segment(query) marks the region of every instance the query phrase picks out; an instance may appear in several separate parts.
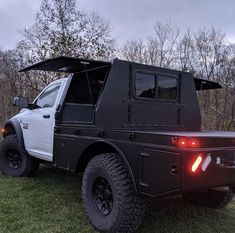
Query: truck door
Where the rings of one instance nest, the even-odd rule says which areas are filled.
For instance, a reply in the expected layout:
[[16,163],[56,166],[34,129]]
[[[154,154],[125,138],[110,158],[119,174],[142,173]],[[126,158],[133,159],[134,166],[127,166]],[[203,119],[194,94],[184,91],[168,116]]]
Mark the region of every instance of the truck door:
[[55,122],[54,116],[55,114],[57,104],[58,106],[59,97],[62,91],[63,82],[57,82],[50,85],[38,96],[34,102],[34,109],[30,110],[26,110],[25,114],[23,114],[23,118],[20,121],[22,125],[25,144],[26,149],[30,155],[40,158],[47,161],[52,161],[53,153],[53,133]]

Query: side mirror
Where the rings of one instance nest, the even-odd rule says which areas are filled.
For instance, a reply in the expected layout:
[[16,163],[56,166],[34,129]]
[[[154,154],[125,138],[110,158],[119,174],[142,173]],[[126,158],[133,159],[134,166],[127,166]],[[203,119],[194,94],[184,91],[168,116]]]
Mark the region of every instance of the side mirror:
[[13,106],[15,106],[21,108],[28,108],[29,104],[28,102],[28,98],[26,97],[15,97],[13,101]]

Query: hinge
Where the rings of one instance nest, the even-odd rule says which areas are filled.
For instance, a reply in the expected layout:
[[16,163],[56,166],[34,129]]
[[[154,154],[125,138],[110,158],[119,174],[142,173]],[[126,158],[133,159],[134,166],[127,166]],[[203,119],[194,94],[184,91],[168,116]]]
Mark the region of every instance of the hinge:
[[141,181],[140,184],[140,186],[145,187],[149,187],[149,185]]
[[150,157],[150,155],[149,154],[145,152],[141,152],[140,155],[143,157]]
[[132,123],[131,122],[131,104],[128,104],[128,124]]

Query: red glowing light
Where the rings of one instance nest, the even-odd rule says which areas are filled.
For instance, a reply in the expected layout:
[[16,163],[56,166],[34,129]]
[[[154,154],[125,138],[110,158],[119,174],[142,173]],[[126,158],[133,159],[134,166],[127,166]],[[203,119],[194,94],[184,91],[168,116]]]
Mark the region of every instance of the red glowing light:
[[202,161],[202,157],[200,154],[195,161],[192,166],[192,172],[196,172],[196,171],[201,163]]
[[192,138],[189,142],[189,145],[192,147],[199,147],[199,141],[196,139]]
[[179,137],[176,137],[172,138],[172,144],[174,144],[176,146],[186,148],[195,148],[199,147],[199,142],[198,140],[194,138]]
[[187,139],[185,138],[179,138],[178,141],[178,143],[177,143],[179,147],[187,147]]

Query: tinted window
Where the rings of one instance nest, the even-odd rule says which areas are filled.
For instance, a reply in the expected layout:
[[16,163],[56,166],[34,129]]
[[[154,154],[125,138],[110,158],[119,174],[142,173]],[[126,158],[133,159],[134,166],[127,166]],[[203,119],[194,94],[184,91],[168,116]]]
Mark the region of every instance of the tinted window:
[[174,77],[162,75],[158,75],[158,99],[172,100],[176,100],[177,96],[177,79]]
[[90,94],[89,84],[86,76],[84,72],[83,74],[75,74],[73,77],[68,94],[66,102],[80,104],[91,104],[93,103],[91,93]]
[[136,73],[135,88],[135,93],[137,97],[154,98],[155,98],[155,75],[140,73]]
[[55,103],[58,92],[60,88],[60,83],[58,83],[53,85],[52,85],[45,90],[38,98],[36,102],[36,106],[41,108],[46,107],[52,107]]
[[98,69],[100,70],[88,71],[88,80],[86,74],[86,73],[75,74],[73,77],[68,94],[66,102],[70,103],[83,104],[91,104],[89,105],[96,104],[96,103],[103,87],[103,86],[107,71],[107,69]]

